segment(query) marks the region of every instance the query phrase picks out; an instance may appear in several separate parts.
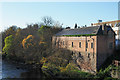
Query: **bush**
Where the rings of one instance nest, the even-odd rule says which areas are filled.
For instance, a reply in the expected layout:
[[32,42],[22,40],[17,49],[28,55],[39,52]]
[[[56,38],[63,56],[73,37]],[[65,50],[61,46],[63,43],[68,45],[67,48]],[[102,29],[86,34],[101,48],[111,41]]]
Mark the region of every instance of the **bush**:
[[67,68],[61,69],[61,72],[62,76],[72,78],[89,78],[93,77],[93,75],[89,73],[80,71],[76,65],[77,64],[70,63],[65,67]]
[[96,75],[95,78],[99,78],[103,79],[107,77],[110,77],[111,76],[110,72],[112,68],[112,66],[110,64],[108,67],[103,70],[102,69],[100,70],[99,71]]
[[59,69],[56,65],[49,63],[44,63],[41,69],[42,69],[43,73],[47,75],[47,77],[52,77],[57,75],[58,73],[59,75],[60,70]]
[[4,41],[5,42],[5,46],[3,48],[3,55],[4,53],[7,54],[7,57],[14,56],[15,56],[14,53],[13,40],[13,36],[11,35],[9,36],[7,36]]
[[55,77],[59,78],[57,77],[62,78],[89,78],[93,77],[93,75],[89,73],[83,72],[79,70],[78,69],[76,65],[72,63],[70,63],[65,67],[56,66],[55,64],[49,63],[44,63],[41,69],[42,69],[42,70],[47,76],[48,77]]

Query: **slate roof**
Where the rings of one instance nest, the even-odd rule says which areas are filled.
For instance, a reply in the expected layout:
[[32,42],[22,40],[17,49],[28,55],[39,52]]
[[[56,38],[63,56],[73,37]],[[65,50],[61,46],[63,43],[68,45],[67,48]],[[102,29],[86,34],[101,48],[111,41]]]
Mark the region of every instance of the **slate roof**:
[[[86,27],[73,29],[65,29],[57,33],[55,36],[59,36],[68,35],[79,35],[90,34],[94,34],[98,35],[103,34],[102,30],[102,26],[89,26],[91,27]],[[108,26],[107,25],[108,29],[107,27],[108,30],[107,31],[113,28],[110,27]]]

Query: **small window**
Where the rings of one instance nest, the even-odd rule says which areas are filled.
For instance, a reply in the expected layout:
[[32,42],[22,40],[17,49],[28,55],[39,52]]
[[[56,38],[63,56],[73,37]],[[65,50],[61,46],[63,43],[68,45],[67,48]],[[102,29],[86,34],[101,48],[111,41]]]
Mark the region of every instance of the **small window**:
[[90,53],[88,53],[88,58],[90,58]]
[[64,42],[63,40],[63,44],[64,46]]
[[113,42],[110,42],[109,45],[109,49],[112,49],[113,47]]
[[55,46],[56,44],[56,40],[54,44]]
[[59,42],[57,42],[58,46],[59,48]]
[[94,52],[93,54],[93,59],[94,57]]
[[73,52],[72,50],[72,54],[73,56]]
[[79,48],[81,48],[81,42],[79,42]]
[[73,41],[72,43],[72,48],[73,46]]
[[79,51],[79,57],[81,57],[81,53]]
[[93,48],[93,43],[91,43],[91,48]]
[[86,48],[88,48],[88,43],[86,41]]

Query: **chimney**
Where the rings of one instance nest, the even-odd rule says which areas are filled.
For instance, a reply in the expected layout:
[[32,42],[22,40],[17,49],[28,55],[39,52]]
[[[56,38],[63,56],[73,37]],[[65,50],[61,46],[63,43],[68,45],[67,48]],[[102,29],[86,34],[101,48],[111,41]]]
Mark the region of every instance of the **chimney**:
[[102,20],[98,20],[98,23],[102,22]]
[[101,25],[102,27],[103,34],[106,34],[107,33],[107,29],[106,24]]
[[91,26],[93,26],[93,23],[91,23]]
[[77,28],[77,24],[75,24],[75,28]]

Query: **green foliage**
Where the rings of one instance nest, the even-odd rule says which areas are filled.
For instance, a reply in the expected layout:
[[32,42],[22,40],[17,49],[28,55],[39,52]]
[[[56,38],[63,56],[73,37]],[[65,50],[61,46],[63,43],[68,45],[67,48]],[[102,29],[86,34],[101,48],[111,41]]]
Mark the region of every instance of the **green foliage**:
[[50,57],[49,61],[47,62],[57,65],[55,66],[59,65],[57,66],[63,66],[63,67],[67,65],[68,64],[68,60],[62,58],[54,57]]
[[44,63],[42,67],[42,71],[49,77],[55,76],[54,77],[68,78],[92,78],[93,76],[93,75],[89,73],[83,72],[79,70],[78,69],[76,65],[72,63],[70,63],[65,67],[61,67],[51,63]]
[[5,43],[5,45],[3,49],[3,53],[6,53],[7,54],[12,52],[13,50],[13,36],[11,35],[9,36],[7,36],[4,41]]
[[46,77],[51,77],[56,75],[59,74],[60,70],[56,65],[49,63],[44,63],[41,69],[42,69],[43,73],[44,73],[48,76]]
[[110,75],[111,68],[112,70],[112,65],[109,65],[108,67],[103,70],[102,69],[100,70],[99,71],[96,75],[95,78],[102,78],[103,79],[107,77],[110,77],[111,73]]
[[63,76],[66,75],[66,77],[73,78],[92,78],[94,76],[92,74],[85,72],[80,71],[76,65],[77,64],[70,63],[64,68],[66,69],[61,69],[61,73]]
[[[68,66],[67,65],[72,58],[71,59],[72,52],[68,50],[62,49],[53,49],[55,50],[51,50],[51,54],[52,53],[48,58],[48,62],[62,67]],[[49,54],[50,54],[50,53],[49,52]]]

